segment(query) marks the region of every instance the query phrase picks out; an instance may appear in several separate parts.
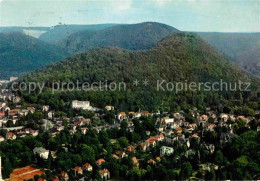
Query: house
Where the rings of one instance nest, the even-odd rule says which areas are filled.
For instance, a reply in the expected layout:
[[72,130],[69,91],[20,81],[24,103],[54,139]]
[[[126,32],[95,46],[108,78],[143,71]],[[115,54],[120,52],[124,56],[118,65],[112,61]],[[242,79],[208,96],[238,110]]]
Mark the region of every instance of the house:
[[174,130],[175,134],[179,134],[182,133],[182,128],[177,128]]
[[20,130],[17,132],[17,136],[21,137],[25,137],[26,135],[25,131]]
[[22,109],[19,111],[19,115],[23,116],[27,116],[29,112],[27,109]]
[[165,117],[164,119],[163,117],[163,123],[165,124],[169,124],[174,122],[174,118]]
[[12,101],[15,105],[16,104],[20,103],[21,99],[20,97],[16,96],[14,97],[13,97]]
[[217,126],[214,124],[209,124],[207,130],[212,131],[214,131],[214,128]]
[[164,155],[169,155],[173,154],[174,150],[172,147],[162,146],[160,149],[160,153]]
[[31,112],[32,113],[36,112],[35,111],[35,108],[33,107],[27,107],[27,110]]
[[136,149],[132,146],[128,146],[126,149],[126,151],[130,152],[134,152],[135,150]]
[[106,162],[105,161],[105,160],[101,158],[102,159],[98,159],[96,162],[97,165],[101,165]]
[[11,82],[18,80],[18,77],[10,77],[9,80]]
[[26,134],[30,134],[30,128],[26,128],[25,131]]
[[108,105],[104,107],[106,108],[105,109],[109,111],[114,110],[114,106],[110,106]]
[[158,132],[162,133],[163,131],[164,133],[164,126],[159,126],[161,127],[157,128]]
[[57,131],[61,131],[64,130],[64,126],[57,126],[56,129]]
[[148,116],[149,115],[149,111],[142,111],[141,114],[143,116]]
[[228,114],[221,113],[219,116],[220,119],[225,122],[228,120],[229,116]]
[[48,159],[49,154],[49,150],[44,149],[46,148],[41,147],[37,147],[33,149],[33,152],[35,156],[36,154],[40,156],[40,157],[44,159]]
[[31,128],[30,133],[32,136],[37,136],[39,134],[39,130],[32,130]]
[[140,112],[138,112],[134,114],[134,118],[140,118],[142,116]]
[[48,114],[47,115],[49,120],[52,120],[54,116],[54,112],[48,112]]
[[20,110],[15,109],[13,110],[9,110],[8,113],[9,116],[13,116],[18,115],[19,111]]
[[6,139],[4,137],[0,136],[0,142],[4,141]]
[[88,128],[84,127],[85,128],[80,128],[80,129],[83,135],[84,133],[84,136],[87,132]]
[[199,116],[201,115],[198,115],[197,118],[199,121],[208,121],[209,117],[207,115],[203,114],[204,115]]
[[117,151],[116,154],[120,157],[118,158],[122,158],[121,159],[127,156],[125,152],[123,151]]
[[177,112],[178,113],[174,113],[173,116],[174,118],[179,120],[182,119],[183,119],[183,115],[181,113]]
[[121,112],[117,115],[117,119],[120,120],[126,119],[127,117],[125,112]]
[[72,109],[77,109],[90,110],[94,110],[92,111],[97,110],[91,106],[89,101],[83,101],[73,100],[71,106]]
[[45,112],[49,111],[49,105],[43,105],[42,107],[42,111]]
[[119,157],[115,154],[110,155],[117,160],[119,160]]
[[189,139],[196,138],[196,139],[200,139],[200,137],[196,134],[192,134],[194,135],[189,136]]
[[149,159],[147,162],[148,164],[152,164],[155,165],[156,163],[153,159]]
[[100,175],[103,180],[107,180],[110,179],[110,174],[109,170],[105,169],[99,171]]
[[94,169],[93,168],[89,163],[87,163],[83,165],[83,169],[90,172]]
[[146,151],[147,147],[146,143],[141,143],[140,145],[143,151]]
[[69,180],[69,177],[67,173],[63,171],[60,173],[60,176],[61,180],[65,180],[65,181]]
[[135,112],[132,111],[128,113],[129,117],[131,118],[135,118]]
[[164,138],[163,134],[161,134],[159,135],[151,136],[144,142],[148,145],[146,146],[150,146],[154,147],[156,143],[163,140]]
[[72,135],[74,134],[78,131],[74,130],[69,130],[71,136]]
[[139,168],[139,163],[136,157],[133,157],[132,160],[134,164],[135,169],[136,168]]
[[6,104],[5,102],[4,102],[0,102],[0,108],[1,108],[7,105]]
[[83,169],[81,167],[77,166],[74,168],[73,169],[73,170],[76,176],[78,174],[83,174]]
[[4,106],[3,108],[2,106],[2,111],[6,111],[4,112],[9,111],[10,111],[10,107],[6,106]]
[[9,140],[15,140],[16,139],[16,135],[14,133],[10,132],[9,131],[6,135],[6,139]]

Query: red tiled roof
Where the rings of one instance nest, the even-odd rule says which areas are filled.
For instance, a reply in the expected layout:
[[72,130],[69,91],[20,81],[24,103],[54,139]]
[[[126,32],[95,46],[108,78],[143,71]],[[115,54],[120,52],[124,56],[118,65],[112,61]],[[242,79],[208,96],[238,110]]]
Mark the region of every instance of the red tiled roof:
[[77,172],[82,172],[83,171],[81,167],[77,166],[73,169],[73,170]]
[[149,113],[149,111],[142,111],[141,114],[146,115],[150,114]]
[[128,146],[126,149],[127,151],[132,152],[136,149],[132,146]]
[[8,139],[9,138],[14,136],[14,133],[10,132],[8,132],[7,135]]
[[116,154],[112,154],[111,156],[116,159],[120,159],[119,158]]
[[83,167],[88,168],[92,168],[92,166],[88,163],[87,163],[83,165]]
[[105,169],[99,171],[101,176],[103,177],[106,172],[109,176],[110,174],[109,170]]
[[138,163],[137,158],[135,157],[132,158],[133,163],[136,163],[134,164]]
[[126,114],[125,112],[120,112],[119,114],[123,116],[127,115]]
[[102,159],[99,159],[95,162],[99,165],[100,165],[106,162],[105,161],[105,160],[101,158]]

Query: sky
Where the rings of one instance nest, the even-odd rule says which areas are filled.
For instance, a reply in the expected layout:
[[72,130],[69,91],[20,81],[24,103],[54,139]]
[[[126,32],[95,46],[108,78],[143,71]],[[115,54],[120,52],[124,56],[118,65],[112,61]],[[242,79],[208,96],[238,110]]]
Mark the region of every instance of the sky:
[[47,27],[59,24],[92,24],[115,23],[137,23],[151,21],[165,23],[183,31],[196,31],[219,32],[260,32],[260,0],[0,0],[0,26],[36,26]]

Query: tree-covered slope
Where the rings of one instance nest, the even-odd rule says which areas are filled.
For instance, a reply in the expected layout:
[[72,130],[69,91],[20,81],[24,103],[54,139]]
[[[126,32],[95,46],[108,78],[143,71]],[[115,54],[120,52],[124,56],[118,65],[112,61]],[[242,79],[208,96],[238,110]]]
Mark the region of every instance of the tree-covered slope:
[[158,23],[148,22],[146,23],[133,24],[125,25],[119,25],[99,30],[90,30],[78,32],[73,34],[67,38],[61,41],[56,43],[58,45],[62,47],[67,48],[69,53],[74,54],[80,53],[85,51],[91,49],[98,47],[113,46],[133,50],[139,50],[148,49],[154,46],[163,38],[174,32],[180,32],[174,28],[164,24]]
[[72,34],[80,31],[89,30],[93,30],[93,31],[102,29],[110,27],[115,25],[117,24],[99,24],[95,25],[58,25],[51,28],[45,33],[40,36],[39,39],[49,43],[51,43],[62,40],[62,39],[66,38]]
[[[20,78],[20,81],[41,82],[45,82],[45,86],[53,87],[54,83],[61,83],[65,84],[65,91],[68,83],[73,82],[76,84],[86,82],[90,83],[97,82],[125,82],[127,86],[125,91],[115,90],[117,91],[80,91],[76,90],[72,91],[61,92],[61,90],[55,91],[55,95],[48,87],[42,94],[32,94],[22,93],[24,100],[33,103],[39,102],[50,105],[55,110],[69,111],[70,102],[74,99],[91,101],[93,105],[100,107],[107,105],[113,105],[120,110],[175,110],[180,108],[184,110],[190,109],[194,106],[202,109],[208,106],[216,107],[221,106],[228,106],[228,110],[235,109],[234,107],[246,105],[240,99],[243,94],[248,98],[249,92],[244,92],[242,95],[236,91],[219,92],[207,91],[199,91],[195,87],[195,91],[185,90],[176,93],[176,87],[172,90],[167,89],[165,84],[162,85],[166,92],[161,89],[157,90],[157,80],[175,83],[180,82],[219,82],[222,80],[233,84],[239,80],[253,83],[251,89],[255,86],[260,85],[258,80],[245,73],[241,68],[230,62],[220,53],[206,43],[198,36],[194,34],[180,33],[175,33],[165,38],[155,47],[149,50],[137,51],[126,50],[115,47],[109,47],[93,49],[81,54],[68,58],[63,61],[57,62],[40,70],[28,74]],[[133,80],[138,80],[140,85],[136,87],[133,85]],[[149,80],[149,85],[143,87],[143,80]]]
[[201,37],[211,45],[217,49],[228,57],[233,61],[247,70],[252,73],[256,75],[260,76],[260,33],[198,33]]
[[0,33],[0,63],[1,61],[0,70],[0,78],[8,78],[11,76],[18,76],[24,73],[35,70],[38,68],[45,66],[54,62],[55,61],[63,59],[67,56],[67,53],[60,48],[54,45],[49,44],[32,37],[27,36],[23,34],[16,32],[10,33]]
[[222,79],[233,81],[240,79],[246,80],[244,79],[250,80],[250,76],[245,73],[237,66],[227,61],[223,55],[219,53],[200,38],[197,35],[184,33],[177,33],[169,36],[164,39],[155,47],[149,50],[143,51],[130,51],[114,47],[100,48],[94,49],[78,55],[68,58],[64,61],[58,62],[43,69],[24,76],[29,80],[52,81],[88,81],[90,82],[103,80],[122,81],[130,82],[135,79],[149,78],[151,80],[164,79],[170,81],[182,81],[186,80],[191,81],[212,81]]

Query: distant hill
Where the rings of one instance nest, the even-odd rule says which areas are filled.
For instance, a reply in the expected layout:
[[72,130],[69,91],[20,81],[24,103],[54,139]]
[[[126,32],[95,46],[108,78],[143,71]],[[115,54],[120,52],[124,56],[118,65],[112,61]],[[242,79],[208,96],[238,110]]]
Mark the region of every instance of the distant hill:
[[70,54],[75,54],[83,52],[87,50],[99,47],[112,46],[119,47],[124,49],[135,50],[142,50],[151,48],[154,46],[163,38],[174,32],[179,32],[179,30],[167,25],[159,23],[149,22],[144,23],[124,25],[119,25],[99,30],[90,30],[78,32],[71,35],[63,40],[56,43],[56,45],[60,46],[67,49]]
[[224,54],[237,64],[241,66],[250,72],[256,75],[260,76],[260,33],[198,33],[204,40]]
[[37,39],[23,34],[18,32],[13,32],[9,33],[0,33],[0,63],[1,61],[0,68],[0,78],[9,78],[9,76],[17,76],[47,65],[52,63],[58,60],[64,59],[67,55],[66,51],[65,51],[58,47],[54,45],[49,44]]
[[98,24],[96,25],[59,25],[49,28],[49,30],[45,33],[40,36],[39,39],[49,43],[51,43],[62,40],[62,39],[66,38],[72,34],[78,32],[86,30],[97,30],[104,29],[115,25],[117,24]]
[[64,79],[72,81],[80,80],[83,81],[96,81],[109,79],[114,81],[129,80],[136,78],[140,78],[144,75],[151,78],[170,80],[190,80],[199,81],[224,79],[229,80],[235,80],[239,78],[249,78],[249,75],[242,71],[241,68],[226,60],[224,56],[211,47],[195,34],[178,33],[170,35],[165,38],[155,47],[149,50],[143,51],[129,51],[114,47],[100,48],[94,49],[86,52],[66,59],[66,60],[55,63],[41,70],[30,73],[25,77],[32,79],[63,81]]

